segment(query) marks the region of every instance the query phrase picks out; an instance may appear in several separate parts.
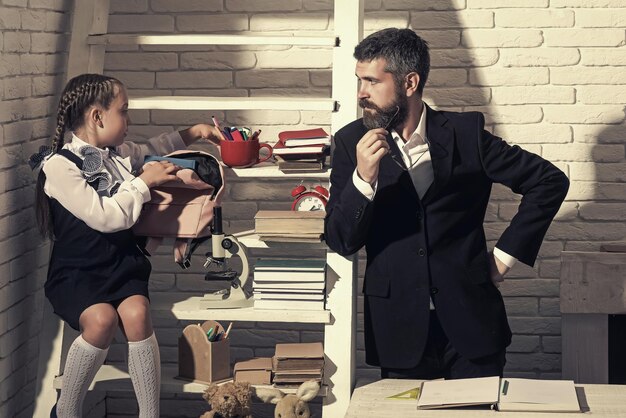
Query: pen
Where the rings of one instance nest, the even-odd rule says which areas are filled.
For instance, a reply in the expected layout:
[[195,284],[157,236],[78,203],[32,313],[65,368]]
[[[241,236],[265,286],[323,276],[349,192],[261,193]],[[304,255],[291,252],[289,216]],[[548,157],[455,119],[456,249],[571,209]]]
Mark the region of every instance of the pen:
[[234,323],[231,322],[228,327],[224,335],[223,339],[229,338],[228,337],[229,333],[232,327],[232,324]]
[[223,132],[223,137],[224,135],[226,139],[232,141],[234,140],[228,128],[224,128],[219,132]]
[[235,127],[231,127],[230,130],[230,134],[234,141],[244,141],[244,138],[240,131]]
[[254,132],[251,137],[250,139],[252,140],[257,139],[261,132],[261,129],[258,129],[260,130]]
[[211,341],[211,337],[214,330],[215,329],[211,328],[207,331],[207,337],[209,341]]

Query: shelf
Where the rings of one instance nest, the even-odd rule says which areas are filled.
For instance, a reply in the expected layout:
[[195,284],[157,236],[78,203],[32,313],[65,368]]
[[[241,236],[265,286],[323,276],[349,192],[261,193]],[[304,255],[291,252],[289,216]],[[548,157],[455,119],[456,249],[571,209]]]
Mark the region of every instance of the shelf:
[[[134,390],[128,372],[113,365],[103,365],[99,370],[94,379],[89,389],[90,390],[113,392],[126,392]],[[178,374],[178,370],[177,366],[161,366],[161,393],[203,393],[207,385],[200,383],[196,383],[174,378]],[[54,380],[54,389],[61,389],[63,377],[58,375]],[[327,396],[328,392],[328,387],[323,385],[318,396]],[[285,393],[296,393],[297,388],[281,389]],[[265,385],[255,385],[255,387],[272,387]]]
[[238,178],[269,178],[273,179],[290,178],[302,178],[329,179],[330,175],[330,168],[326,168],[321,172],[285,173],[279,170],[277,164],[270,162],[264,162],[248,168],[226,168],[233,172]]
[[331,324],[331,313],[327,310],[312,311],[300,310],[278,310],[246,308],[230,309],[202,309],[198,308],[201,296],[192,296],[187,293],[169,293],[157,293],[151,295],[151,310],[154,317],[174,317],[180,320],[191,320],[196,321],[207,320],[242,321],[306,323]]
[[161,35],[135,35],[118,34],[114,35],[92,35],[88,37],[87,43],[90,45],[285,45],[318,46],[335,47],[339,41],[335,36],[287,36],[239,35],[217,35],[195,34]]
[[143,97],[131,98],[129,101],[129,109],[156,110],[280,110],[303,111],[334,111],[336,108],[336,102],[329,98],[310,98],[268,97],[214,97],[192,96],[153,96],[149,97]]

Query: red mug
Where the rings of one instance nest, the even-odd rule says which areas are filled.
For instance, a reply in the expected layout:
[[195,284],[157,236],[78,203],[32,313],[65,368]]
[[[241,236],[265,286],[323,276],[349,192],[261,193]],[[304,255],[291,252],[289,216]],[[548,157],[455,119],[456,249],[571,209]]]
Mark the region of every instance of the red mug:
[[[260,143],[258,138],[241,141],[220,140],[219,143],[221,157],[224,164],[230,167],[249,167],[267,160],[272,156],[273,150],[269,144],[265,143]],[[260,152],[261,148],[266,148],[269,152],[268,156],[262,157],[260,156]]]

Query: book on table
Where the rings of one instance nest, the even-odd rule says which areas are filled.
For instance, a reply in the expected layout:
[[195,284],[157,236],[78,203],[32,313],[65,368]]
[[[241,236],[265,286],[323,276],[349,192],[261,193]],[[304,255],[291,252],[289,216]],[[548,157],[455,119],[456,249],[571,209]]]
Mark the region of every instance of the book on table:
[[417,405],[418,409],[427,409],[446,408],[484,405],[502,411],[563,412],[581,412],[573,380],[546,380],[511,378],[501,378],[494,376],[478,378],[447,380],[437,380],[423,382],[420,392],[420,397]]
[[324,239],[324,233],[306,234],[300,234],[286,233],[266,233],[258,234],[259,240],[263,241],[278,242],[296,242],[321,243]]
[[[273,259],[268,258],[257,260],[254,266],[255,273],[272,272],[290,274],[288,273],[296,274],[299,278],[293,280],[298,281],[315,281],[315,279],[323,278],[326,270],[326,264],[325,260],[319,259]],[[266,274],[260,275],[259,278],[266,278]],[[289,276],[282,275],[281,277],[289,279]],[[280,280],[278,278],[271,280]],[[309,273],[308,275],[303,273]]]
[[296,259],[260,258],[255,264],[255,270],[262,271],[302,271],[323,272],[326,268],[326,264],[325,260],[319,259]]
[[253,277],[254,307],[260,309],[283,309],[320,310],[324,309],[325,295],[325,282],[326,264],[325,260],[305,259],[259,259],[255,265]]
[[[285,299],[293,298],[289,294],[304,294],[308,295],[317,294],[323,294],[324,288],[320,287],[316,289],[312,288],[314,286],[310,286],[303,288],[297,288],[291,287],[292,283],[290,282],[277,282],[282,286],[277,288],[271,288],[263,286],[266,283],[261,282],[252,290],[256,293],[259,293],[275,297],[278,297],[282,295],[286,295]],[[311,283],[314,285],[319,283]],[[299,285],[301,283],[295,283]]]
[[315,381],[320,382],[323,375],[323,368],[316,368],[318,369],[304,370],[294,370],[278,371],[274,371],[273,383],[278,384],[285,384],[300,383],[311,380]]
[[312,380],[317,382],[321,382],[321,376],[318,374],[309,374],[287,375],[285,376],[281,374],[275,374],[273,381],[275,385],[289,385],[294,384],[295,387],[304,382]]
[[274,280],[268,281],[253,281],[253,286],[255,291],[266,292],[291,292],[294,290],[304,293],[313,293],[323,291],[325,287],[325,282],[323,281],[310,282],[288,281],[283,280],[275,281]]
[[255,309],[289,310],[318,311],[324,310],[325,304],[325,300],[310,300],[288,299],[259,299],[255,298],[253,304]]
[[281,210],[259,210],[255,216],[255,232],[260,235],[270,235],[299,236],[314,236],[317,234],[323,234],[324,230],[324,223],[325,211],[303,211]]
[[273,358],[273,367],[274,371],[294,370],[301,370],[322,369],[324,365],[324,354],[322,342],[314,342],[312,343],[277,343],[275,349],[275,354]]
[[277,162],[279,170],[286,173],[309,172],[322,172],[324,169],[324,157],[306,159],[286,160],[278,155],[273,156]]
[[273,155],[279,156],[286,160],[312,159],[314,158],[318,159],[327,156],[329,153],[330,147],[327,145],[311,145],[295,147],[287,147],[283,142],[279,141],[273,145]]
[[298,384],[310,380],[321,382],[324,368],[324,355],[322,343],[318,342],[312,343],[282,343],[276,344],[275,354],[272,358],[273,371],[274,375],[274,384],[281,385]]
[[262,292],[255,289],[253,292],[255,300],[290,300],[313,301],[323,301],[324,297],[323,293],[301,293],[293,292],[289,293],[279,292]]
[[272,364],[272,358],[268,357],[261,357],[238,362],[235,364],[233,372],[234,376],[234,381],[245,382],[252,384],[267,385],[271,384],[271,377],[273,365]]
[[331,145],[331,138],[323,128],[315,128],[313,129],[308,129],[287,131],[283,131],[278,134],[279,141],[288,147],[295,147],[311,145]]

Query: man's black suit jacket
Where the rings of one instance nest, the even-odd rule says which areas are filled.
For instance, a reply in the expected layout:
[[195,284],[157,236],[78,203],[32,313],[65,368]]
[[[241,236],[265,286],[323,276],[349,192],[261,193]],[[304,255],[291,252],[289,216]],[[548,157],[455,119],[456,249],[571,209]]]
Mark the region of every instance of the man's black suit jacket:
[[[366,246],[367,258],[363,290],[364,294],[366,360],[368,364],[391,368],[412,368],[420,361],[428,333],[430,296],[433,301],[441,324],[450,341],[458,352],[471,359],[495,353],[510,345],[511,335],[501,294],[492,282],[483,222],[493,183],[502,183],[522,197],[518,212],[497,242],[497,247],[527,265],[533,265],[546,231],[565,197],[569,184],[567,177],[552,164],[536,155],[513,146],[485,131],[483,115],[475,112],[459,113],[435,111],[428,107],[426,135],[429,141],[434,175],[434,182],[420,201],[408,172],[404,171],[387,155],[381,159],[376,193],[372,203],[355,188],[352,178],[356,165],[356,144],[367,131],[360,118],[336,132],[332,164],[330,197],[327,207],[325,234],[328,246],[339,254],[350,255]],[[389,134],[391,152],[401,161],[400,151]]]

